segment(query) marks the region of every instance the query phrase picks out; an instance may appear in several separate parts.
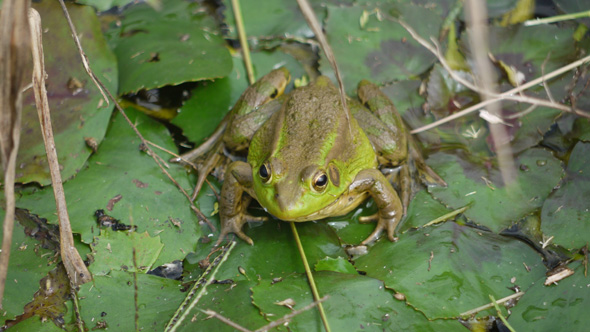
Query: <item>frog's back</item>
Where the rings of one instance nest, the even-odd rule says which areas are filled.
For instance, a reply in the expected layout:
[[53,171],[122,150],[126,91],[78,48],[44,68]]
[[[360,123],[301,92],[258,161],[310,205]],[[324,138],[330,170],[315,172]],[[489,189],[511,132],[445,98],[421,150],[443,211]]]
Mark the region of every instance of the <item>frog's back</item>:
[[376,165],[374,154],[370,143],[352,116],[348,116],[342,107],[340,97],[337,89],[327,77],[321,76],[313,84],[299,88],[290,93],[281,110],[275,114],[261,129],[252,142],[256,147],[255,151],[261,153],[256,159],[266,159],[272,156],[284,161],[295,160],[305,160],[307,164],[314,164],[320,166],[326,166],[329,161],[337,160],[347,165],[351,168],[367,168]]

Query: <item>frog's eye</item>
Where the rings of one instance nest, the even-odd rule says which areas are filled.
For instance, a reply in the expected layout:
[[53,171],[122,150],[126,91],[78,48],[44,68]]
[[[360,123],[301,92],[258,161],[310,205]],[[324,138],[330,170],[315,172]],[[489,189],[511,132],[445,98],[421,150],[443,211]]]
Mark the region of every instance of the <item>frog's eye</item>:
[[323,172],[321,172],[317,174],[313,180],[313,187],[317,192],[323,191],[326,187],[328,183],[328,179],[327,175]]
[[264,183],[268,183],[268,182],[270,179],[270,165],[267,164],[269,163],[265,163],[261,165],[258,172],[260,177],[263,181]]
[[275,88],[272,92],[271,96],[270,94],[270,99],[274,99],[278,96],[279,92],[278,89]]

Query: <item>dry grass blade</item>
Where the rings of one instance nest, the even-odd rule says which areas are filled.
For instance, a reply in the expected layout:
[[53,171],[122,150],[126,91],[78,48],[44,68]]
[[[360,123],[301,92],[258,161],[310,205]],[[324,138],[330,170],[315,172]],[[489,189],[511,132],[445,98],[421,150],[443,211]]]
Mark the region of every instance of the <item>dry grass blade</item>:
[[30,4],[30,0],[4,0],[0,20],[0,146],[4,176],[4,190],[6,202],[5,216],[3,226],[2,251],[0,255],[0,308],[2,308],[2,302],[8,269],[15,213],[15,206],[14,187],[16,160],[20,137],[20,129],[22,105],[22,89],[29,82],[25,77],[28,72],[27,68],[30,64],[30,40],[27,15]]
[[83,284],[92,280],[91,275],[75,247],[69,218],[63,185],[59,168],[59,164],[54,140],[47,94],[45,87],[45,81],[44,58],[42,40],[41,19],[39,13],[35,10],[31,8],[29,17],[30,21],[33,61],[34,66],[33,73],[33,86],[37,111],[38,113],[48,161],[56,204],[59,223],[60,237],[60,247],[61,257],[71,282],[75,286]]

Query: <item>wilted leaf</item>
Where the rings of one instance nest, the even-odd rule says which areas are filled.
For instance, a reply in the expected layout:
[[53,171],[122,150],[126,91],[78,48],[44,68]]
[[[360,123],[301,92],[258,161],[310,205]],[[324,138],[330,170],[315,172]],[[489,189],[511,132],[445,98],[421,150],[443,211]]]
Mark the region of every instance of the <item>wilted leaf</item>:
[[[45,58],[45,69],[47,73],[47,89],[59,162],[61,167],[61,174],[64,181],[80,171],[92,151],[86,144],[84,138],[91,137],[99,143],[104,137],[113,106],[104,109],[101,95],[87,75],[84,69],[59,3],[55,1],[44,1],[33,5],[42,17],[42,27],[49,32],[43,34],[43,39]],[[37,113],[31,88],[24,96],[21,143],[18,157],[17,182],[37,182],[45,186],[51,182]],[[117,89],[117,71],[116,60],[106,43],[100,29],[100,24],[93,9],[86,6],[68,6],[69,11],[85,52],[92,62],[92,68],[96,75],[101,78],[108,89],[114,93]]]

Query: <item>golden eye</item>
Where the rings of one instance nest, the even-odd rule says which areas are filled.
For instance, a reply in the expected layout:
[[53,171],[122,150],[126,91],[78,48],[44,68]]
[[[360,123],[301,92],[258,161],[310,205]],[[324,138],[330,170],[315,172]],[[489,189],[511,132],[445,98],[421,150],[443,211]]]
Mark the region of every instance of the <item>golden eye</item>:
[[323,172],[321,172],[317,174],[313,181],[313,188],[317,191],[319,192],[324,190],[326,187],[328,183],[328,179],[327,175]]
[[266,163],[265,163],[261,165],[258,172],[260,177],[263,181],[264,183],[268,183],[268,182],[270,179],[270,165],[269,165]]
[[270,96],[270,99],[275,99],[279,94],[279,93],[278,89],[275,88]]

